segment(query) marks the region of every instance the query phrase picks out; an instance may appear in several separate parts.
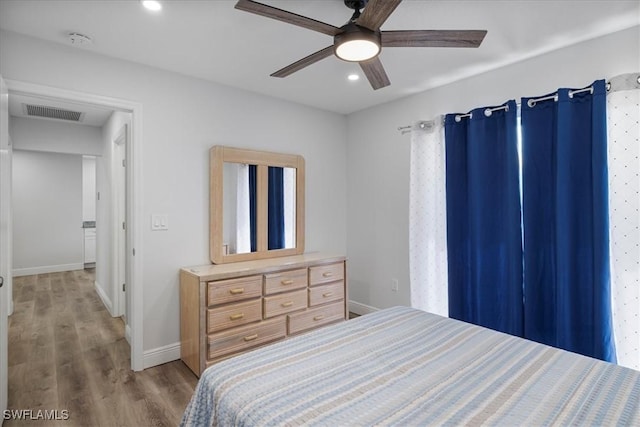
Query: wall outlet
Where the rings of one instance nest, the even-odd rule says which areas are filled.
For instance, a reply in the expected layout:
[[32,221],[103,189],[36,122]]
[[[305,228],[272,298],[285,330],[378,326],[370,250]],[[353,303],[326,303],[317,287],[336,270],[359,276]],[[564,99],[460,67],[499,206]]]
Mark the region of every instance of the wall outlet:
[[391,283],[391,290],[395,292],[397,292],[399,288],[399,284],[398,279],[394,278],[392,278]]

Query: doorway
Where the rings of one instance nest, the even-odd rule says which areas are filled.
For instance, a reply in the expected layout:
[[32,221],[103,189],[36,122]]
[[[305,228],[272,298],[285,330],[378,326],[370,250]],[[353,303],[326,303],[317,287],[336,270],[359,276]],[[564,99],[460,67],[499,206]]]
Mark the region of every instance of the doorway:
[[[114,189],[122,184],[121,190],[111,193],[118,196],[109,199],[111,212],[116,213],[117,221],[109,221],[107,239],[116,238],[110,242],[114,252],[118,251],[118,257],[112,257],[110,271],[117,271],[114,282],[121,282],[122,276],[127,289],[131,304],[126,304],[126,295],[114,294],[118,301],[115,314],[122,310],[122,314],[127,314],[128,336],[131,349],[131,370],[138,371],[144,369],[143,363],[142,330],[142,268],[141,257],[136,255],[136,249],[140,250],[142,238],[141,221],[141,207],[138,201],[141,193],[141,170],[140,166],[141,150],[141,104],[130,101],[36,85],[22,82],[7,80],[8,96],[31,96],[51,100],[58,100],[83,105],[105,108],[130,115],[130,126],[124,127],[124,136],[117,148],[112,151],[127,161],[121,173],[113,177],[111,184]],[[120,218],[125,218],[123,231]],[[121,231],[116,232],[116,224],[118,224]],[[98,236],[98,245],[103,244]]]

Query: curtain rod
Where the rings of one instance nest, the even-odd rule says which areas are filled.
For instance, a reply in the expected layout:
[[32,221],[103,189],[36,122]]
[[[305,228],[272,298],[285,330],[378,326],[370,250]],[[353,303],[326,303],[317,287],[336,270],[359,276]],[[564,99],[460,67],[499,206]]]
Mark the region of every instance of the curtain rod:
[[[609,94],[621,90],[636,88],[640,88],[640,73],[628,73],[613,77],[606,82],[606,89]],[[538,102],[552,99],[557,102],[557,93],[536,99],[529,99],[528,103],[529,107],[533,107]],[[508,110],[508,106],[504,105],[496,108],[486,108],[484,114],[488,117],[495,111],[504,110]],[[575,94],[588,91],[593,92],[593,86],[586,87],[588,88],[569,91],[569,97],[573,97]],[[412,128],[411,124],[406,126],[401,126],[396,129],[403,134],[410,132]],[[455,120],[459,122],[463,117],[471,117],[471,113],[456,115]],[[420,121],[417,125],[420,129],[424,129],[429,122],[430,121]],[[442,116],[442,121],[444,124],[444,116]],[[516,104],[521,107],[521,102]]]
[[[430,130],[436,122],[437,118],[436,119],[419,121],[414,126],[410,125],[397,127],[397,130],[401,132],[402,135],[406,134],[411,132],[412,128],[417,127],[422,130]],[[440,119],[442,124],[444,124],[444,116],[441,116]]]
[[[534,107],[539,102],[553,99],[555,102],[559,99],[556,91],[554,94],[539,98],[533,99],[529,99],[527,103],[529,107]],[[486,108],[484,111],[485,116],[490,117],[494,111],[499,111],[503,110],[508,111],[508,105],[492,108]],[[589,87],[577,90],[569,91],[569,97],[572,98],[576,94],[588,91],[593,92],[593,86],[589,86]],[[410,132],[413,127],[410,125],[397,127],[397,129],[403,135]],[[472,113],[465,114],[461,114],[454,116],[457,123],[463,118],[472,117]],[[424,120],[418,123],[418,127],[424,130],[425,124]],[[611,90],[611,81],[606,82],[606,88],[608,92]],[[635,79],[640,85],[640,75]],[[518,102],[517,105],[519,106],[522,104]],[[444,123],[444,116],[443,121]]]

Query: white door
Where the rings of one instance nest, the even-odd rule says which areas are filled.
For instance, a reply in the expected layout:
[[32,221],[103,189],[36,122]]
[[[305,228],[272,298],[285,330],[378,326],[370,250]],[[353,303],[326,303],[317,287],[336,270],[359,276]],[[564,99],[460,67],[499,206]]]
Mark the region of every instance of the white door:
[[[0,289],[0,413],[4,414],[7,408],[8,394],[8,316],[10,300],[11,272],[11,239],[10,212],[11,190],[10,178],[11,168],[11,148],[9,143],[8,122],[8,91],[4,81],[0,75],[0,200],[0,278],[2,285]],[[2,424],[4,417],[0,417],[0,424]]]

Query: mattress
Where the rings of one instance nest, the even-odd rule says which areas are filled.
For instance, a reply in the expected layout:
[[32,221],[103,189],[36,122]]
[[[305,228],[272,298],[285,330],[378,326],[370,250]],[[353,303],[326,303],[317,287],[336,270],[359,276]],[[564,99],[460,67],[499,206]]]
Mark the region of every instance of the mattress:
[[640,372],[618,366],[473,325],[406,307],[386,309],[268,346],[213,365],[203,373],[181,422],[182,426],[269,426],[292,425],[349,426],[395,425],[399,426],[428,425],[640,425]]

